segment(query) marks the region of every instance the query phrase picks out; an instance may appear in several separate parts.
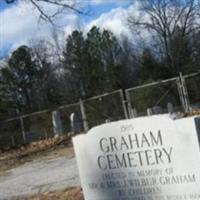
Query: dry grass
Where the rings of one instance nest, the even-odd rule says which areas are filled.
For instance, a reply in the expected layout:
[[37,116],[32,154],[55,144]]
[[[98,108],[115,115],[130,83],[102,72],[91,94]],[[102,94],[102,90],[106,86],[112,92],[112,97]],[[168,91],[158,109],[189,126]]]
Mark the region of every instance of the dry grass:
[[56,138],[51,138],[30,143],[30,144],[22,146],[18,148],[12,149],[0,149],[0,160],[10,159],[18,157],[23,157],[40,152],[46,151],[47,150],[53,147],[55,147],[61,144],[63,144],[65,145],[70,143],[71,139],[70,137],[54,137]]
[[21,197],[13,200],[84,200],[81,188],[77,187],[72,187],[74,188],[68,188],[64,190],[52,192],[49,192],[44,194],[40,194],[34,195],[27,197]]
[[182,113],[179,115],[182,117],[188,117],[198,115],[200,115],[200,110],[193,110],[193,111],[186,113],[188,112]]
[[74,151],[71,142],[72,141],[68,138],[62,138],[64,139],[59,139],[53,140],[51,139],[43,141],[35,142],[29,145],[22,147],[18,149],[12,149],[8,151],[1,152],[0,155],[0,175],[2,175],[8,170],[17,167],[26,163],[31,163],[29,162],[44,160],[48,160],[63,156],[66,156],[70,158],[74,156]]

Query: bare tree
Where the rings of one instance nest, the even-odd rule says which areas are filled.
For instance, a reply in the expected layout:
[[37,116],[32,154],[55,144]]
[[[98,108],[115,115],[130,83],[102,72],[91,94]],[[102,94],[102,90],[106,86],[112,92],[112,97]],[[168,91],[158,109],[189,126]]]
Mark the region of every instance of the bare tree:
[[[59,57],[60,57],[62,50],[61,43],[60,45],[59,39],[59,35],[63,33],[62,24],[60,28],[57,20],[55,20],[62,17],[66,14],[68,14],[71,12],[80,15],[84,15],[89,14],[89,11],[86,11],[80,8],[79,3],[82,1],[78,0],[20,0],[20,2],[25,2],[25,3],[33,6],[33,8],[37,10],[39,14],[38,21],[40,22],[41,20],[45,22],[50,23],[51,27],[50,26],[51,30],[52,38],[54,42],[57,49],[56,53],[58,58]],[[17,5],[18,0],[1,0],[8,4],[12,4],[16,3]]]
[[[182,45],[187,39],[188,43],[192,38],[195,32],[199,31],[200,27],[200,19],[199,0],[136,0],[136,2],[139,7],[140,14],[136,17],[134,14],[129,16],[128,21],[129,27],[134,31],[139,29],[142,30],[147,30],[152,36],[156,36],[160,44],[159,48],[164,50],[161,52],[165,57],[169,68],[172,72],[172,74],[176,74],[179,69],[177,65],[177,51],[180,51],[180,55],[183,47]],[[181,44],[178,49],[178,43]],[[179,42],[176,42],[178,38]]]
[[[77,7],[77,1],[75,0],[20,0],[31,4],[38,10],[38,11],[40,14],[39,19],[41,19],[47,22],[50,22],[53,26],[54,24],[54,18],[63,13],[67,12],[72,11],[78,14],[85,14],[87,13]],[[53,6],[54,6],[55,10],[52,12],[54,13],[50,13],[44,9],[43,5],[44,5],[47,4]],[[4,0],[6,3],[11,4],[17,2],[17,0]]]

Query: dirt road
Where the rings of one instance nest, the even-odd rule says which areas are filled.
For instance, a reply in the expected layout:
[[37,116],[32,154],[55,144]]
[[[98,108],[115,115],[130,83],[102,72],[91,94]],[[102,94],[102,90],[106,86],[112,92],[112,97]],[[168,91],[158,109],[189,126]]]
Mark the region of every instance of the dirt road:
[[23,165],[5,172],[5,174],[0,176],[0,200],[6,200],[15,199],[15,197],[30,195],[30,194],[43,193],[49,191],[53,191],[59,189],[63,189],[67,187],[76,186],[80,186],[79,176],[78,175],[78,171],[75,158],[71,156],[71,158],[62,156],[58,158],[49,160],[39,161],[35,161],[31,163],[27,163]]

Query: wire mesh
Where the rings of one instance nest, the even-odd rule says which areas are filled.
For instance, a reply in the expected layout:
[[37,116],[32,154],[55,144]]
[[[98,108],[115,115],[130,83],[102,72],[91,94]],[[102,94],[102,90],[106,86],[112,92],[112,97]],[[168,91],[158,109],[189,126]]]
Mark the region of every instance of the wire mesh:
[[71,129],[70,117],[74,112],[74,117],[75,131],[74,129],[73,131],[78,132],[83,132],[83,123],[80,109],[80,105],[79,103],[75,103],[75,104],[59,107],[60,115],[61,115],[61,119],[63,127],[64,133],[67,134],[72,131],[72,130]]
[[139,116],[143,116],[147,115],[147,109],[150,108],[159,107],[162,114],[163,113],[167,113],[167,104],[170,103],[174,106],[174,110],[177,111],[183,110],[182,109],[176,79],[168,81],[155,83],[154,83],[136,87],[131,89],[128,89],[126,93],[127,93],[129,103],[131,107],[137,110],[137,115]]
[[15,119],[6,121],[0,123],[0,148],[5,148],[9,147],[20,146],[22,144],[23,144],[22,130],[21,128],[20,119]]
[[30,143],[28,142],[36,141],[52,137],[54,135],[53,132],[52,116],[50,111],[45,111],[47,112],[43,112],[36,114],[30,115],[22,118],[23,120],[24,130],[26,141],[26,142]]
[[97,125],[104,123],[107,121],[111,121],[123,119],[125,118],[123,106],[122,101],[121,92],[120,90],[107,94],[101,95],[97,97],[91,98],[84,101],[85,112],[86,114],[89,127],[90,128]]
[[[60,112],[61,119],[64,131],[66,134],[72,131],[71,126],[70,118],[74,112],[74,124],[76,128],[76,132],[83,132],[83,121],[82,117],[88,122],[89,128],[106,122],[124,119],[127,117],[126,108],[124,102],[122,90],[119,90],[90,98],[83,101],[83,104],[79,102],[74,104],[62,106],[58,108]],[[181,111],[183,110],[180,99],[186,98],[181,93],[183,85],[182,86],[176,77],[171,79],[165,80],[144,85],[132,88],[126,90],[126,95],[128,102],[128,108],[132,108],[130,113],[129,109],[129,115],[135,109],[137,110],[137,116],[142,116],[147,114],[147,109],[150,108],[159,107],[162,113],[167,113],[167,104],[170,103],[174,106],[174,111]],[[0,147],[18,146],[24,143],[24,135],[26,140],[25,142],[30,142],[55,136],[54,133],[52,119],[52,111],[40,111],[42,112],[35,113],[1,122],[0,123]],[[196,72],[195,74],[185,75],[184,77],[190,103],[193,109],[200,108],[200,75]],[[85,116],[82,115],[85,110]]]
[[191,107],[194,109],[196,109],[200,108],[200,75],[196,76],[194,76],[185,78],[186,88],[187,86],[188,95]]

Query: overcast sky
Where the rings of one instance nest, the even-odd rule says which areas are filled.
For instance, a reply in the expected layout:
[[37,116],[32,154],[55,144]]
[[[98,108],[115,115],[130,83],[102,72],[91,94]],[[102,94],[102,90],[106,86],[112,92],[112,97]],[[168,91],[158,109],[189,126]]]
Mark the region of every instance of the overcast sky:
[[[118,36],[123,35],[130,37],[130,32],[127,26],[126,21],[127,14],[133,11],[132,0],[79,0],[80,2],[77,6],[85,11],[89,11],[89,15],[77,15],[76,13],[70,12],[64,15],[57,19],[56,23],[59,25],[60,29],[59,31],[61,35],[65,35],[66,38],[74,29],[78,29],[86,33],[94,24],[102,28],[110,29],[112,31]],[[23,1],[19,0],[18,4],[8,5],[0,3],[0,58],[16,49],[19,45],[26,44],[32,39],[41,38],[50,38],[52,34],[52,30],[51,25],[47,24],[43,22],[38,22],[38,18],[39,14],[38,11],[28,4],[24,4]],[[42,5],[50,12],[54,8]]]

